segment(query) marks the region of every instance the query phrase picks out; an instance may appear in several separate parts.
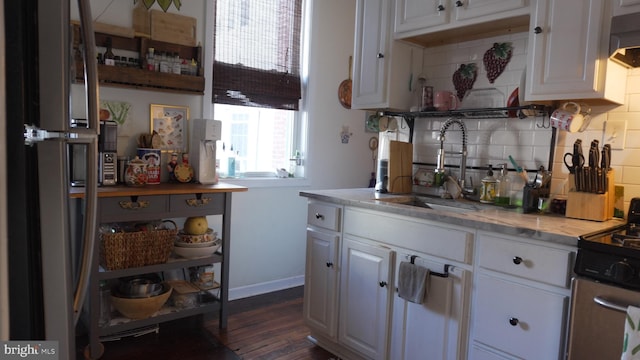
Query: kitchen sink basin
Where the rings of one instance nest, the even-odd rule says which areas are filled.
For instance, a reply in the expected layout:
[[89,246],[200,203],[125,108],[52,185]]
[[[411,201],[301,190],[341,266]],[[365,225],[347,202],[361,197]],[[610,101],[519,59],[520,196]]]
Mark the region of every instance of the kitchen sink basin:
[[457,200],[415,195],[401,195],[399,196],[393,196],[375,199],[376,200],[388,203],[412,206],[435,210],[462,213],[466,213],[481,210],[484,208],[481,204],[462,199]]

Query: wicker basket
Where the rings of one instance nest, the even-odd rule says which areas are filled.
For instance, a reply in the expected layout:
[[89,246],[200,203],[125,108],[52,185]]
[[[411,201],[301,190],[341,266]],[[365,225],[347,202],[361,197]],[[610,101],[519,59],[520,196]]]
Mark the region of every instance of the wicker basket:
[[108,270],[114,270],[138,267],[166,262],[172,252],[177,233],[176,229],[168,229],[166,230],[161,230],[130,232],[108,233],[101,234],[100,251],[100,264]]

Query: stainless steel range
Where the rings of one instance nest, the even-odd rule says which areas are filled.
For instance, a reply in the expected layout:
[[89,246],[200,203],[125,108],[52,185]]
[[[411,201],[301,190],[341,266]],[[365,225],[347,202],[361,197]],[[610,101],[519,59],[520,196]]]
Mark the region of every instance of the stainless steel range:
[[631,200],[627,217],[627,224],[602,232],[581,236],[578,241],[578,249],[574,271],[577,276],[573,279],[568,351],[569,359],[619,359],[622,353],[625,319],[628,305],[640,306],[640,197]]

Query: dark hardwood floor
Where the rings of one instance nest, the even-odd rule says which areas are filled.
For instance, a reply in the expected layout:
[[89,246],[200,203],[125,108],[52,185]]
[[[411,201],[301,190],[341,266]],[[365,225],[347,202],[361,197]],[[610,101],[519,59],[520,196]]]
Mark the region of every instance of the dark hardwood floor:
[[[188,318],[161,324],[159,332],[145,335],[136,338],[132,337],[104,343],[105,349],[102,360],[154,359],[173,360],[235,360],[239,359],[318,360],[328,360],[337,357],[310,342],[307,338],[309,330],[303,322],[302,311],[302,287],[285,290],[230,302],[228,323],[226,329],[219,329],[216,314]],[[86,343],[78,342],[79,352]],[[80,353],[77,359],[84,359]]]

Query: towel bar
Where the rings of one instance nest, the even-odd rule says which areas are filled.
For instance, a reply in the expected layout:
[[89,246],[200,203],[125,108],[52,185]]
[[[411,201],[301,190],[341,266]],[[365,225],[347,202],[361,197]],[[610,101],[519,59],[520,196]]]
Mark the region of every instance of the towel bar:
[[[453,266],[449,264],[445,264],[444,267],[444,272],[442,273],[435,272],[430,270],[430,273],[428,274],[435,276],[445,278],[449,277],[449,269]],[[411,255],[410,258],[410,260],[411,264],[415,264],[415,259],[419,256],[415,255]]]

